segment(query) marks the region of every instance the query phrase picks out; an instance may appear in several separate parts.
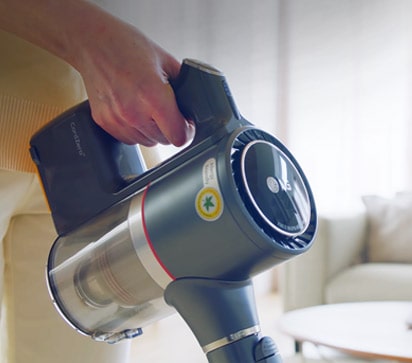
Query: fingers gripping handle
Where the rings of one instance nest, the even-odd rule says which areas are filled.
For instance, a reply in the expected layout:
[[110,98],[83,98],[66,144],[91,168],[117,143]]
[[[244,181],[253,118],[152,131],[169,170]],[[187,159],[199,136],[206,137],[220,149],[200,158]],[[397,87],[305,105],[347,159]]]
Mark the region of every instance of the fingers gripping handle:
[[230,91],[223,73],[211,66],[195,60],[184,59],[178,78],[170,81],[174,91],[177,103],[183,115],[195,123],[196,132],[193,144],[200,142],[228,123],[233,118],[240,120],[241,118]]
[[177,156],[162,166],[147,172],[141,160],[140,152],[136,147],[124,144],[110,136],[93,121],[89,102],[85,101],[60,115],[46,125],[33,136],[30,143],[32,157],[37,165],[52,213],[54,222],[59,235],[65,234],[83,224],[111,206],[116,204],[195,155],[199,151],[192,147],[209,138],[213,142],[228,131],[246,123],[240,116],[235,106],[224,77],[221,72],[208,65],[195,61],[185,60],[177,79],[171,81],[179,107],[184,115],[195,123],[196,131],[195,138],[183,156]]

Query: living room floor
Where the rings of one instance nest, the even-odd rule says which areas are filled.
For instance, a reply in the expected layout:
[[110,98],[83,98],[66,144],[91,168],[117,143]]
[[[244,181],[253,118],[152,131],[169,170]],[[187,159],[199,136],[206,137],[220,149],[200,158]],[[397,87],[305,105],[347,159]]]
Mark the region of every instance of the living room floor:
[[[145,328],[142,336],[135,339],[132,344],[130,363],[162,363],[166,362],[175,363],[207,363],[207,359],[197,342],[192,333],[178,314],[176,314]],[[292,339],[282,334],[277,328],[277,319],[282,315],[281,300],[277,293],[260,295],[257,298],[258,311],[263,335],[272,337],[275,341],[283,358],[293,357],[294,352],[294,347]]]

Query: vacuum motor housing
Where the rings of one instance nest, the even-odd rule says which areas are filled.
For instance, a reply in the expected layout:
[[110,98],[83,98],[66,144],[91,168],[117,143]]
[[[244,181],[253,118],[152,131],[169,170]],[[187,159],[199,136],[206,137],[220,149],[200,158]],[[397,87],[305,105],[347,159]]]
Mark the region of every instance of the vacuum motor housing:
[[178,79],[173,85],[179,106],[184,114],[196,123],[196,137],[190,146],[153,169],[145,170],[138,147],[119,143],[97,126],[91,117],[87,101],[63,114],[37,133],[31,140],[32,156],[38,167],[59,236],[51,250],[48,263],[48,279],[50,291],[56,306],[68,322],[79,331],[98,340],[113,342],[139,334],[141,328],[175,311],[164,300],[165,289],[174,281],[189,278],[197,278],[224,281],[244,281],[269,268],[304,252],[311,246],[317,227],[316,210],[312,193],[306,177],[294,157],[280,141],[270,134],[257,128],[240,116],[223,76],[218,70],[202,63],[186,60]]

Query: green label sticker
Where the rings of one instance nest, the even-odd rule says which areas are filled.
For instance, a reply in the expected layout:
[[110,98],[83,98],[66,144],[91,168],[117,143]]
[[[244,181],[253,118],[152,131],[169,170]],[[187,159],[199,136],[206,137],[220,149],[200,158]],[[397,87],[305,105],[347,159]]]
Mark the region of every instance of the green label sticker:
[[212,158],[206,161],[203,167],[203,182],[204,186],[198,193],[196,197],[195,206],[198,215],[203,219],[207,221],[214,221],[218,219],[221,215],[223,211],[224,205],[222,196],[219,189],[216,168],[216,160]]
[[196,199],[196,210],[199,216],[203,219],[207,221],[213,221],[217,219],[221,216],[223,209],[223,202],[219,191],[212,187],[205,187],[198,192]]

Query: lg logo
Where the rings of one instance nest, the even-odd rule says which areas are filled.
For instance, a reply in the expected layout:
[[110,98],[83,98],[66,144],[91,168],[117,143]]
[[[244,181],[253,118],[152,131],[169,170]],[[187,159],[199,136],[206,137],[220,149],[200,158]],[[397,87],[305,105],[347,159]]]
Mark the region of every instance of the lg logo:
[[281,179],[277,179],[271,176],[267,177],[266,182],[268,188],[271,192],[275,194],[279,192],[280,190],[291,191],[292,189],[291,185],[290,185],[289,181],[285,181]]

